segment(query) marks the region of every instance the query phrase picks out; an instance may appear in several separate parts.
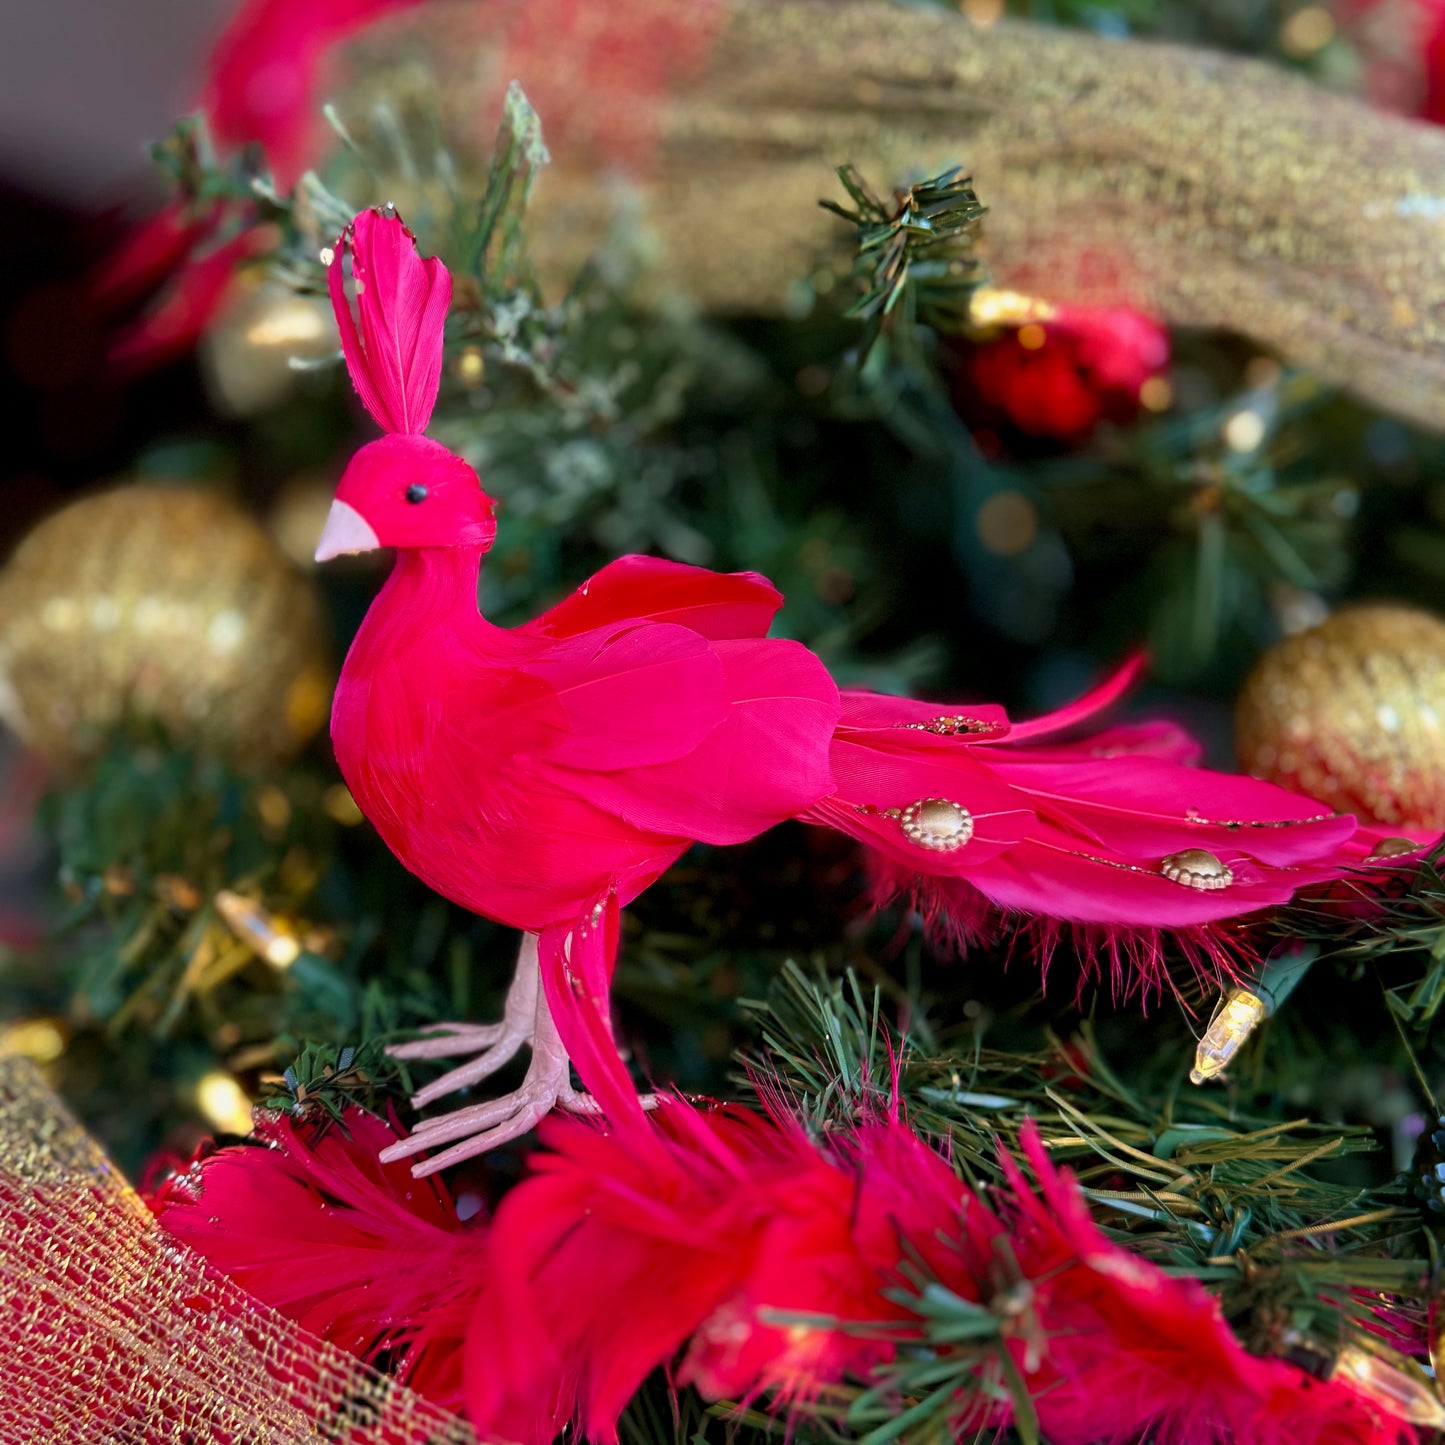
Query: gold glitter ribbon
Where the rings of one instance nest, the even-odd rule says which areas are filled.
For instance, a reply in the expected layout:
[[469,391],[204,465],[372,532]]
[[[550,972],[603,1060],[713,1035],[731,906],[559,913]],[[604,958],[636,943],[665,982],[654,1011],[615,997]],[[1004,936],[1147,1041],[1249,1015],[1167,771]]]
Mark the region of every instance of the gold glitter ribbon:
[[[1375,112],[1269,64],[1176,46],[1004,22],[981,29],[956,12],[868,0],[729,0],[689,6],[674,0],[611,0],[607,24],[665,2],[674,21],[695,11],[707,27],[703,67],[664,96],[636,101],[656,114],[650,151],[638,167],[639,224],[657,240],[654,284],[718,311],[780,312],[844,231],[815,206],[821,196],[841,196],[831,168],[850,161],[879,189],[962,163],[990,210],[984,230],[994,282],[1058,302],[1132,303],[1176,323],[1236,330],[1379,406],[1428,426],[1445,427],[1445,129]],[[481,185],[501,87],[512,75],[544,92],[546,69],[564,64],[565,33],[533,56],[506,49],[508,7],[436,0],[356,48],[352,81],[336,90],[348,128],[365,137],[379,97],[405,115],[419,103],[442,106],[445,132],[472,188]],[[537,190],[529,234],[548,274],[565,276],[619,214],[614,172],[588,154],[575,124],[558,135]],[[425,182],[388,176],[386,198],[426,211]]]
[[258,1303],[158,1229],[144,1205],[26,1059],[0,1055],[0,1335],[6,1356],[0,1368],[0,1436],[10,1445],[348,1445],[477,1445],[468,1425]]

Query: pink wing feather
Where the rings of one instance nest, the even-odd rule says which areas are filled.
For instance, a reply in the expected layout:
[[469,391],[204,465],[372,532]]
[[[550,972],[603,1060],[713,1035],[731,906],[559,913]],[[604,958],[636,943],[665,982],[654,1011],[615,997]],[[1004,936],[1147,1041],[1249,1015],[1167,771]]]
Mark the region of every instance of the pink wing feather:
[[699,567],[647,556],[628,555],[609,563],[567,598],[518,630],[546,637],[567,637],[603,626],[639,619],[680,624],[712,640],[765,637],[783,597],[766,579],[755,573],[718,574]]
[[800,645],[785,640],[749,639],[710,644],[721,668],[726,698],[717,726],[682,758],[649,766],[570,776],[559,767],[546,769],[549,777],[638,828],[724,846],[745,841],[832,790],[833,780],[826,741],[836,716],[835,689],[818,659]]
[[687,755],[723,721],[728,704],[723,668],[708,640],[682,626],[640,623],[607,631],[602,629],[551,645],[520,668],[525,674],[545,680],[555,691],[569,731],[547,738],[535,753],[561,765],[602,772],[672,761]]

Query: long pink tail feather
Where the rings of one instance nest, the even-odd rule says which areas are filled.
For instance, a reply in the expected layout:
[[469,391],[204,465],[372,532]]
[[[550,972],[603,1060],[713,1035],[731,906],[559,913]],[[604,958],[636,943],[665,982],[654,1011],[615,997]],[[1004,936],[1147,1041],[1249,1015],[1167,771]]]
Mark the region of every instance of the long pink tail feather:
[[902,897],[916,907],[934,936],[960,947],[1005,936],[1032,949],[1043,969],[1065,936],[1080,948],[1087,978],[1106,970],[1118,993],[1149,992],[1166,983],[1165,942],[1172,938],[1201,974],[1228,978],[1255,956],[1248,929],[1240,920],[1290,899],[1299,888],[1336,879],[1348,868],[1356,820],[1259,780],[1189,767],[1199,750],[1173,723],[1147,722],[1064,737],[1117,700],[1143,670],[1139,654],[1080,700],[1032,723],[1012,724],[998,709],[960,708],[847,691],[831,757],[839,790],[801,816],[837,829],[867,845],[875,904]]
[[620,909],[614,892],[592,904],[574,923],[553,925],[540,933],[538,953],[541,980],[558,1035],[583,1084],[610,1121],[640,1120],[644,1110],[617,1050],[610,1025],[609,1002],[611,978],[617,952]]

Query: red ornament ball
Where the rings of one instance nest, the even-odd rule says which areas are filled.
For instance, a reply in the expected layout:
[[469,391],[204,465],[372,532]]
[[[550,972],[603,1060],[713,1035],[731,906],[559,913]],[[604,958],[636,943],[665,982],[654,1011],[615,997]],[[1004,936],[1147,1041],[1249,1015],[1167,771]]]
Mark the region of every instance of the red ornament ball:
[[1236,706],[1235,733],[1240,765],[1248,772],[1304,794],[1368,822],[1423,834],[1445,830],[1445,622],[1426,612],[1395,604],[1372,604],[1343,609],[1313,629],[1281,640],[1268,650],[1245,682]]
[[1145,387],[1165,371],[1170,355],[1168,332],[1153,319],[1128,307],[1080,307],[1055,308],[971,347],[966,355],[964,384],[983,405],[1021,432],[1066,442],[1080,441],[1105,419],[1125,425],[1137,417]]

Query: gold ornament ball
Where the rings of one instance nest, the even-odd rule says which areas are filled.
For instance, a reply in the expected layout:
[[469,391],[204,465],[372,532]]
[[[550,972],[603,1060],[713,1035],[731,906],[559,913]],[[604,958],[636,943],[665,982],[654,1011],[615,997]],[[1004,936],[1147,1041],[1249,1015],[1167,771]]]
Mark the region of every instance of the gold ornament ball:
[[1245,683],[1235,710],[1235,738],[1241,766],[1249,772],[1374,823],[1418,830],[1445,829],[1445,621],[1419,610],[1394,604],[1371,604],[1344,609],[1309,630],[1282,640],[1267,651]]
[[332,681],[323,617],[315,587],[295,570],[261,526],[228,498],[205,490],[133,484],[79,501],[46,519],[25,538],[0,576],[0,715],[56,768],[69,768],[98,751],[117,728],[130,721],[160,723],[173,739],[247,766],[269,766],[294,756],[325,722]]
[[334,357],[339,344],[329,302],[323,297],[302,296],[274,282],[257,283],[243,279],[235,286],[229,303],[202,338],[199,352],[203,375],[211,398],[225,415],[248,418],[275,406],[304,382],[304,372],[293,367],[293,360],[312,364]]

